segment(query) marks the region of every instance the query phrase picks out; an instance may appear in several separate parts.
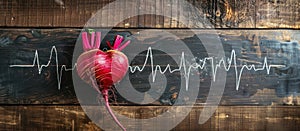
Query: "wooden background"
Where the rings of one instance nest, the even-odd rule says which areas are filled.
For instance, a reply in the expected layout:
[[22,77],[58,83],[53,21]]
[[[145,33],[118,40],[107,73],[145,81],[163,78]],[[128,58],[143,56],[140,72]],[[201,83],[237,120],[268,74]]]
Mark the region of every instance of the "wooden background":
[[[51,47],[54,46],[58,49],[59,63],[72,67],[72,57],[74,46],[82,28],[89,19],[100,9],[114,0],[23,0],[1,0],[0,5],[0,53],[0,99],[1,109],[0,130],[102,130],[85,115],[78,102],[72,83],[72,72],[63,72],[61,90],[57,90],[56,72],[55,63],[43,70],[42,74],[38,74],[37,68],[9,68],[10,64],[32,64],[35,50],[39,52],[40,63],[46,63],[49,59]],[[187,7],[185,12],[177,12],[171,14],[173,18],[150,15],[141,15],[127,19],[115,26],[106,39],[111,40],[115,34],[127,35],[138,42],[151,44],[151,38],[158,38],[154,35],[135,35],[142,29],[152,30],[156,34],[154,29],[162,29],[176,35],[188,45],[196,50],[202,50],[194,47],[198,40],[189,32],[189,28],[194,28],[199,33],[203,32],[203,24],[200,19],[204,17],[211,22],[218,32],[226,53],[234,49],[241,52],[245,45],[248,50],[237,58],[260,62],[260,56],[267,56],[266,52],[259,52],[263,48],[261,44],[272,40],[283,41],[295,41],[300,42],[300,1],[294,0],[187,0],[193,5],[199,8],[201,12],[192,11]],[[214,115],[203,125],[198,125],[198,119],[206,99],[209,87],[209,80],[204,80],[195,107],[186,119],[173,130],[300,130],[300,113],[298,105],[289,106],[285,105],[285,101],[292,99],[300,104],[300,97],[296,95],[291,97],[286,93],[279,90],[279,78],[274,73],[269,76],[264,72],[247,72],[242,76],[241,89],[236,92],[235,88],[234,77],[228,76],[224,94],[219,107]],[[135,0],[140,7],[132,7],[127,0],[123,0],[124,4],[110,7],[117,11],[101,14],[101,22],[104,28],[110,25],[108,19],[119,19],[122,15],[122,8],[126,5],[133,13],[148,8],[156,12],[170,13],[176,10],[181,0],[155,0],[146,2],[142,0]],[[136,105],[128,102],[119,97],[113,102],[115,110],[121,114],[132,113],[139,118],[152,115],[139,110],[150,110],[158,108],[166,108],[172,105],[172,101],[176,100],[176,85],[174,81],[175,90],[171,90],[172,86],[168,87],[169,91],[165,92],[163,97],[150,105],[144,106]],[[188,18],[188,24],[184,25],[175,20],[181,19],[181,14]],[[229,74],[235,73],[231,71]]]
[[[177,8],[180,3],[180,0],[157,0],[147,1],[135,0],[138,6],[139,7],[131,7],[128,1],[124,0],[122,4],[113,5],[113,11],[102,14],[101,23],[105,26],[109,25],[108,19],[117,19],[124,15],[123,11],[125,7],[132,10],[129,12],[139,12],[142,10],[147,8],[154,12],[161,12],[165,14],[171,13],[172,19],[168,17],[147,15],[145,16],[139,16],[126,20],[113,27],[126,28],[199,28],[199,17],[205,17],[215,24],[215,27],[220,28],[292,28],[296,29],[300,27],[300,7],[299,0],[253,0],[249,1],[243,0],[186,0],[202,12],[191,11],[189,7],[183,8],[184,12],[179,12]],[[83,27],[86,22],[100,9],[109,3],[115,2],[113,0],[87,0],[83,1],[79,0],[45,0],[41,1],[37,0],[29,0],[25,1],[19,0],[2,0],[0,3],[0,11],[2,16],[0,19],[0,26],[7,27]],[[180,20],[181,14],[188,18],[188,25],[182,25],[173,19]]]

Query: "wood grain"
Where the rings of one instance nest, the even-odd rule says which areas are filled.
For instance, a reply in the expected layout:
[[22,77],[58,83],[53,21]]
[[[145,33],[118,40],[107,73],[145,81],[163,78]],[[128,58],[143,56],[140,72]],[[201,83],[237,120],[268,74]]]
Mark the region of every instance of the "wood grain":
[[[268,131],[281,130],[295,130],[299,129],[300,117],[300,112],[297,107],[267,106],[237,106],[233,107],[229,106],[220,106],[210,119],[205,123],[200,125],[198,122],[199,116],[203,108],[200,106],[196,106],[184,120],[172,130],[206,130],[214,131],[221,130],[264,130]],[[3,130],[92,130],[97,131],[102,129],[86,116],[80,106],[41,106],[23,106],[1,106],[0,111],[0,128]],[[119,114],[127,116],[126,114],[135,114],[135,119],[146,118],[151,118],[157,116],[152,114],[160,113],[159,111],[169,108],[165,106],[114,106],[113,109]],[[134,125],[134,123],[130,123],[129,125],[124,125],[127,127]],[[177,110],[180,111],[181,107]],[[151,110],[151,113],[147,112]]]
[[[75,29],[10,29],[4,30],[3,28],[0,38],[0,49],[3,53],[0,55],[1,77],[0,103],[5,104],[67,104],[78,103],[74,90],[72,80],[72,72],[63,72],[60,91],[58,87],[56,68],[56,64],[54,60],[51,61],[51,66],[43,69],[42,73],[38,74],[37,67],[29,68],[10,68],[9,65],[16,64],[32,64],[34,57],[34,52],[38,51],[39,54],[40,64],[46,64],[49,59],[50,51],[53,45],[57,48],[58,58],[58,66],[67,65],[70,69],[72,66],[72,61],[74,46],[81,30]],[[274,43],[288,40],[299,41],[299,31],[295,30],[229,30],[218,30],[226,56],[230,57],[232,49],[236,51],[238,62],[246,64],[260,63],[266,57],[270,58],[270,62],[283,59],[267,53],[273,51],[272,46],[268,47],[268,43]],[[288,93],[281,89],[279,83],[280,79],[272,72],[268,76],[265,71],[256,72],[252,71],[245,71],[242,76],[239,90],[235,89],[236,81],[234,70],[230,70],[227,75],[227,79],[225,91],[221,103],[223,105],[266,105],[277,104],[281,105]],[[139,32],[139,30],[132,29],[124,30],[118,29],[108,34],[104,41],[108,40],[112,41],[115,34],[120,34],[132,39],[132,44],[136,46],[141,43],[151,45],[157,42],[176,42],[180,41],[184,42],[191,51],[195,53],[195,57],[202,58],[206,55],[204,48],[200,46],[194,33],[188,30],[163,30],[178,36],[178,38],[164,38],[161,31],[149,30],[145,33]],[[175,73],[170,79],[168,83],[167,89],[162,98],[154,103],[156,105],[167,105],[172,104],[180,86],[177,79],[181,74]],[[210,88],[211,75],[203,76],[197,104],[202,104],[206,101],[207,94]],[[142,91],[150,87],[147,73],[139,75],[133,83],[136,83],[136,88]],[[156,64],[166,65],[170,62],[169,57],[179,58],[181,54],[154,54]],[[196,30],[196,34],[208,36],[212,35],[209,30]],[[145,54],[141,53],[139,58],[135,59],[135,64],[142,65]],[[131,104],[121,98],[117,99],[119,104]],[[124,52],[128,55],[136,55],[129,52]],[[284,89],[287,90],[293,90],[297,93],[297,88],[293,89]],[[295,94],[295,102],[299,99]],[[51,58],[55,58],[54,54]],[[257,45],[257,42],[262,44]],[[209,71],[205,74],[210,74]]]
[[[115,27],[102,41],[112,41],[116,34],[121,34],[127,39],[133,40],[130,46],[136,49],[142,44],[155,47],[157,43],[164,44],[182,41],[193,54],[193,58],[202,58],[207,56],[206,50],[195,35],[214,37],[214,30],[202,29],[211,26],[215,28],[224,50],[226,57],[230,57],[231,50],[235,50],[237,54],[238,68],[243,64],[259,64],[266,56],[270,63],[282,63],[290,66],[289,70],[281,70],[281,74],[286,72],[288,77],[279,76],[280,70],[272,69],[270,75],[266,75],[266,71],[245,71],[242,76],[239,90],[236,90],[236,81],[234,68],[227,73],[225,89],[217,110],[208,121],[203,124],[197,124],[204,105],[210,105],[211,101],[206,101],[212,80],[209,67],[206,71],[200,71],[197,75],[201,76],[201,85],[195,105],[187,117],[172,130],[176,131],[195,130],[215,131],[224,130],[268,130],[272,131],[295,130],[300,130],[300,67],[300,48],[291,51],[293,42],[299,45],[300,41],[300,11],[300,0],[252,0],[248,1],[234,0],[187,0],[191,5],[186,4],[181,0],[131,0],[123,0],[118,4],[110,4],[116,1],[114,0],[0,0],[0,6],[0,125],[0,130],[82,130],[101,131],[102,129],[86,115],[79,103],[80,98],[76,95],[72,78],[72,72],[62,72],[61,88],[59,91],[56,70],[56,63],[60,68],[63,64],[71,68],[75,45],[82,28],[89,19],[100,28]],[[161,97],[150,104],[142,105],[130,102],[116,92],[115,97],[110,100],[113,110],[127,117],[138,119],[153,118],[166,111],[174,104],[180,91],[180,81],[181,73],[166,74],[168,79],[166,89]],[[30,68],[10,68],[12,64],[28,65],[32,64],[36,50],[39,54],[39,64],[46,64],[50,56],[50,51],[53,46],[57,49],[58,63],[55,62],[53,54],[50,67],[44,68],[39,75],[37,66]],[[139,91],[147,91],[151,86],[149,79],[151,65],[147,63],[148,72],[133,74],[130,83]],[[179,66],[171,62],[173,58],[180,58],[180,52],[167,55],[162,47],[161,50],[154,50],[155,64],[159,64],[164,68],[169,62],[173,68]],[[159,13],[172,16],[172,18],[164,16],[150,15],[140,15],[125,19],[116,25],[112,25],[112,21],[118,21],[127,14],[138,13],[146,9],[154,13]],[[133,53],[125,49],[124,54],[137,57],[131,64],[142,65],[146,54],[146,50],[142,50],[139,55]],[[159,126],[163,127],[165,123],[161,123],[155,127],[149,127],[146,123],[140,130],[150,128],[155,131]],[[184,112],[184,104],[176,108],[177,112]],[[176,38],[168,37],[162,32],[167,32],[177,36]],[[96,12],[109,4],[108,9],[100,13]],[[174,116],[169,115],[170,122],[174,121]],[[133,126],[137,123],[129,123],[124,126]],[[194,10],[191,6],[197,7],[199,11]],[[148,28],[146,33],[142,32],[144,28]],[[153,30],[156,28],[164,30],[161,31]],[[186,28],[194,28],[193,32]],[[122,85],[126,88],[132,85]],[[90,98],[94,100],[93,96],[89,94]]]
[[[113,4],[108,7],[111,11],[98,16],[99,22],[98,27],[111,27],[109,20],[113,21],[120,18],[123,13],[135,12],[139,10],[149,9],[153,12],[162,12],[171,15],[174,19],[164,17],[164,21],[159,20],[158,24],[156,18],[162,16],[148,15],[142,15],[131,18],[124,21],[130,21],[129,27],[136,28],[206,28],[199,23],[203,23],[203,18],[205,18],[216,28],[292,28],[299,29],[300,25],[300,12],[299,8],[300,4],[298,0],[280,1],[268,1],[264,0],[250,1],[246,1],[224,0],[220,1],[214,0],[188,0],[189,3],[200,10],[200,12],[194,11],[188,4],[183,4],[177,0],[166,0],[162,1],[158,0],[144,2],[142,1],[132,1],[137,3],[139,6],[130,5],[128,0],[123,1],[118,5]],[[75,0],[68,0],[64,1],[60,0],[31,0],[27,1],[19,0],[5,0],[0,3],[1,5],[0,26],[5,27],[83,27],[88,20],[100,9],[110,3],[114,2],[114,0],[91,0],[87,1]],[[186,26],[179,25],[177,20],[182,20],[187,18],[190,23]],[[114,27],[123,28],[124,26],[123,22]],[[182,12],[178,9],[183,9],[183,12]],[[184,8],[181,8],[181,3]],[[123,8],[127,10],[124,12]]]

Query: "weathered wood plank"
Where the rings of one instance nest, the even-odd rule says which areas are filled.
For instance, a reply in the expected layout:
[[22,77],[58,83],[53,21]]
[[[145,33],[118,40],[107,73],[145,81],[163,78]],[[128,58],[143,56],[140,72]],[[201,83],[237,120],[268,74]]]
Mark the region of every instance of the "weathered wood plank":
[[[63,104],[77,103],[72,81],[72,72],[62,72],[61,90],[58,90],[58,85],[56,69],[55,56],[52,56],[51,66],[43,69],[42,73],[38,74],[37,66],[30,68],[11,68],[10,65],[15,65],[32,64],[35,56],[35,50],[39,53],[40,64],[46,64],[49,59],[52,46],[55,46],[58,52],[58,66],[67,65],[68,68],[72,67],[71,61],[75,43],[80,32],[79,29],[9,29],[5,30],[1,30],[0,43],[1,56],[0,54],[1,78],[0,103],[13,104],[21,103],[22,104],[39,104],[37,103],[50,104],[54,103]],[[295,58],[299,58],[296,52],[288,54],[293,50],[285,50],[293,47],[288,46],[288,43],[282,42],[288,40],[299,41],[300,32],[296,30],[218,30],[220,38],[222,42],[226,56],[230,57],[232,50],[236,50],[237,62],[241,64],[236,66],[240,67],[244,64],[260,64],[266,56],[270,63],[277,63],[281,61],[292,62],[296,65],[299,64]],[[274,69],[268,76],[265,71],[256,72],[252,71],[244,71],[241,78],[240,88],[236,91],[236,80],[234,68],[227,73],[227,81],[225,90],[221,104],[224,105],[261,105],[282,104],[285,99],[290,100],[285,104],[299,104],[299,90],[296,85],[299,79],[297,74],[290,72],[288,75],[292,78],[278,78],[281,76],[276,75]],[[145,33],[133,29],[123,30],[119,30],[121,32],[110,33],[106,40],[112,40],[115,34],[127,34],[130,39],[132,39],[133,45],[137,46],[142,43],[151,46],[157,42],[162,42],[162,44],[168,41],[176,42],[181,41],[185,43],[197,58],[205,58],[205,49],[199,46],[199,42],[192,32],[185,30],[164,30],[178,36],[178,38],[164,38],[162,32],[154,30],[149,30]],[[175,99],[170,97],[178,93],[180,85],[178,79],[181,73],[174,73],[167,90],[161,99],[154,104],[171,104]],[[210,70],[199,74],[208,74],[203,77],[197,103],[202,104],[205,102],[209,88],[211,79]],[[154,54],[155,61],[159,64],[163,66],[170,64],[169,57],[180,58],[181,52],[170,54]],[[150,86],[147,81],[149,76],[145,73],[138,76],[133,82],[138,90],[146,90]],[[143,65],[146,50],[132,64]],[[293,79],[295,84],[288,86],[281,85],[283,79]],[[209,30],[198,30],[194,33],[210,37]],[[283,50],[283,56],[287,56],[291,55],[295,57],[287,58],[278,56],[278,50]],[[119,99],[119,103],[126,103],[126,100]],[[126,55],[137,55],[126,51]],[[151,66],[148,63],[147,68]],[[295,68],[294,72],[299,69]],[[125,87],[131,85],[124,85]]]
[[[139,8],[140,7],[136,6],[133,5],[139,3],[139,0],[134,0],[131,2],[125,1],[126,3],[126,7],[133,7],[131,8],[126,8],[122,9],[125,11],[123,12],[125,17],[126,13],[131,14],[138,14],[139,10]],[[138,21],[139,23],[139,16],[133,16],[133,17],[125,19],[124,23],[124,27],[127,28],[134,28],[139,26],[138,23],[139,25]]]
[[164,0],[163,3],[164,1],[163,5],[163,9],[164,19],[164,26],[162,27],[166,28],[170,28],[171,26],[171,22],[172,18],[167,16],[171,16],[171,10],[172,12],[171,7],[171,2],[170,1],[172,0]]
[[138,1],[137,5],[139,5],[138,10],[138,14],[139,14],[138,18],[138,22],[137,23],[139,28],[145,27],[146,20],[145,19],[145,15],[139,15],[142,14],[140,13],[144,11],[142,10],[146,8],[146,2],[143,2],[146,0],[141,0],[139,1]]
[[[179,124],[172,130],[208,130],[212,131],[223,130],[264,130],[268,131],[281,130],[298,130],[300,121],[300,112],[298,107],[276,106],[220,106],[211,118],[205,124],[198,124],[199,115],[203,108],[204,107],[198,106],[193,108],[189,115]],[[1,106],[0,111],[0,128],[3,130],[101,130],[101,127],[99,127],[85,115],[84,111],[82,110],[80,106]],[[114,106],[113,109],[119,114],[126,115],[124,116],[137,119],[146,118],[154,118],[160,113],[161,109],[165,110],[166,106]],[[129,127],[134,125],[134,123],[130,123],[124,127]],[[147,125],[143,125],[144,128],[149,128]],[[128,114],[136,114],[133,116],[128,116]],[[182,107],[178,107],[179,112]],[[164,125],[156,125],[160,127]],[[154,129],[158,127],[150,127]]]
[[1,119],[0,126],[2,130],[90,130],[94,129],[99,130],[101,129],[91,122],[90,121],[79,106],[1,106]]
[[[98,27],[108,27],[112,26],[107,20],[111,20],[119,19],[122,13],[129,13],[131,9],[134,12],[148,8],[152,12],[162,11],[175,17],[174,22],[171,18],[164,17],[163,28],[187,28],[179,25],[177,20],[184,19],[180,17],[185,16],[190,21],[187,27],[190,28],[204,28],[201,24],[204,17],[209,21],[217,28],[296,28],[300,28],[300,12],[299,8],[300,4],[298,0],[280,1],[269,1],[263,0],[251,1],[221,0],[223,1],[211,0],[190,0],[189,3],[198,8],[201,12],[197,12],[190,7],[184,4],[184,12],[180,12],[179,3],[185,3],[176,0],[156,1],[149,1],[145,2],[141,1],[134,1],[139,4],[137,6],[126,4],[129,0],[120,2],[124,5],[111,5],[111,11],[103,14],[99,20],[102,20]],[[28,1],[16,0],[6,0],[1,2],[1,18],[0,26],[11,27],[63,27],[83,27],[88,20],[92,17],[95,12],[110,3],[114,2],[114,0],[92,0],[88,1],[72,0],[73,1],[68,0],[64,1],[60,0],[32,0]],[[154,20],[159,16],[151,15],[142,15],[130,19],[130,27],[137,28],[152,27],[150,28],[157,27],[161,28]],[[123,28],[124,26],[123,22],[115,27]],[[128,11],[123,12],[122,8],[130,9]],[[188,15],[183,15],[186,11]]]

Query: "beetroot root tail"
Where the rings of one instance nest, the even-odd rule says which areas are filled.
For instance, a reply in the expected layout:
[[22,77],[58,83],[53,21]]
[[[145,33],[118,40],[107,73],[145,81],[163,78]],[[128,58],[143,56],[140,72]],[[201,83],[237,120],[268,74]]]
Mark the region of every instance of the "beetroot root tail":
[[111,108],[110,107],[108,100],[108,90],[103,90],[102,92],[105,102],[105,106],[107,110],[113,119],[120,128],[124,131],[126,131],[126,129],[120,122],[116,117],[113,112]]

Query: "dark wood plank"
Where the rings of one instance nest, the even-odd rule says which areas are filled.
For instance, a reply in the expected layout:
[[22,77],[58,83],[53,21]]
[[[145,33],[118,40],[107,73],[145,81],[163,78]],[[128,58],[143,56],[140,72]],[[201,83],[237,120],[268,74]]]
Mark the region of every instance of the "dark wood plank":
[[[69,24],[71,23],[67,23],[65,20],[65,9],[63,5],[61,5],[65,3],[60,3],[63,1],[56,1],[58,2],[54,1],[54,3],[52,0],[52,8],[55,10],[55,14],[53,14],[53,24],[54,28],[56,26],[60,27],[58,26],[63,25],[63,23]],[[29,11],[32,12],[39,12],[39,10],[33,10],[29,8]],[[79,4],[78,8],[81,9],[80,5],[82,4]],[[37,25],[32,25],[34,24],[30,25],[30,26],[34,26],[33,27]],[[80,18],[80,14],[78,17]]]
[[[157,0],[153,0],[153,2],[151,2],[151,13],[154,14],[156,13],[156,4],[157,6],[156,1]],[[152,28],[156,28],[156,15],[151,15],[151,26]]]
[[90,122],[89,118],[85,115],[80,106],[1,106],[1,122],[0,127],[4,130],[102,130],[94,124],[95,123]]
[[15,7],[12,6],[14,5],[12,1],[11,3],[9,0],[5,0],[7,1],[2,1],[4,2],[3,5],[7,7],[5,7],[3,8],[7,10],[4,10],[3,14],[4,14],[6,19],[5,20],[5,26],[10,25],[12,22],[13,21],[15,20],[15,16],[14,18],[12,14],[13,11],[11,10]]
[[[298,107],[276,106],[220,106],[214,114],[206,123],[200,125],[198,122],[199,114],[195,112],[200,112],[204,107],[198,106],[193,108],[189,115],[179,124],[172,130],[209,130],[213,131],[222,130],[264,130],[268,131],[279,130],[298,130],[300,121],[299,116],[300,112]],[[0,127],[4,130],[101,130],[101,128],[96,125],[94,121],[91,121],[81,108],[80,106],[1,106],[0,111]],[[129,117],[137,119],[146,118],[154,118],[156,117],[155,113],[160,115],[161,111],[169,108],[165,106],[114,106],[113,109],[119,114],[125,115],[125,117]],[[124,126],[134,126],[135,123],[127,123],[129,124]],[[183,107],[178,107],[178,111],[182,111]],[[149,128],[146,123],[142,128]],[[158,127],[151,127],[152,129],[156,129]],[[165,125],[156,125],[162,127]],[[131,114],[136,114],[133,116],[129,115]],[[172,116],[170,116],[170,120],[172,120]]]
[[171,26],[171,17],[167,17],[170,16],[171,16],[171,0],[165,0],[163,4],[163,9],[164,13],[163,11],[164,17],[164,26],[162,27],[166,28],[170,28]]
[[[147,10],[150,14],[151,13],[151,9],[153,6],[151,5],[155,4],[155,1],[149,1],[145,0],[144,2],[139,2],[145,6],[141,6],[142,11],[143,10]],[[151,28],[153,24],[151,20],[152,18],[153,17],[149,14],[145,14],[147,15],[144,15],[144,18],[145,22],[143,27],[150,28]]]
[[124,19],[122,19],[125,15],[126,12],[127,14],[127,9],[123,7],[126,6],[126,2],[128,1],[122,1],[122,2],[118,4],[119,18],[118,20],[121,21],[117,26],[121,28],[125,28],[125,23]]
[[[100,21],[101,19],[100,23],[101,27],[102,27],[108,24],[108,14],[107,10],[106,10],[102,12],[100,16],[101,16]],[[99,9],[101,9],[106,6],[109,6],[107,5],[109,2],[109,0],[104,0],[104,1],[99,4],[101,4],[101,8]]]
[[139,14],[138,18],[138,22],[137,23],[139,28],[145,27],[145,21],[146,23],[145,16],[146,15],[141,15],[143,11],[146,7],[146,2],[143,2],[146,0],[142,0],[138,1],[138,6],[139,4],[138,10],[138,14]]
[[[177,0],[171,0],[158,3],[158,1],[145,2],[141,1],[136,1],[142,6],[133,6],[129,5],[125,6],[127,1],[126,0],[117,5],[110,5],[111,12],[107,12],[100,17],[105,21],[101,21],[100,27],[108,27],[112,26],[105,22],[106,19],[112,20],[119,19],[122,14],[122,8],[126,8],[130,9],[134,12],[138,10],[138,8],[147,8],[154,12],[156,12],[163,9],[164,13],[169,14],[177,17],[181,13],[187,12],[190,13],[186,18],[190,20],[189,28],[206,28],[200,24],[204,20],[201,20],[205,15],[215,28],[299,28],[300,24],[299,13],[299,1],[295,0],[285,1],[267,1],[263,0],[253,1],[241,1],[237,2],[233,0],[215,1],[217,0],[193,0],[187,1],[202,11],[200,12],[196,12],[190,7],[184,8],[184,12],[180,12],[177,9],[180,4]],[[60,0],[32,0],[24,2],[24,1],[15,0],[11,1],[6,0],[1,2],[1,21],[0,26],[13,27],[17,26],[20,27],[83,27],[87,21],[91,18],[96,11],[109,3],[114,2],[114,0],[91,0],[87,1],[73,0],[72,1],[68,0],[64,1]],[[157,22],[154,22],[157,16],[149,15],[142,15],[137,18],[131,19],[130,26],[134,28],[155,27]],[[164,24],[164,28],[183,28],[177,23],[168,18],[165,17]],[[124,24],[121,23],[115,27],[123,28]],[[182,6],[186,6],[184,3]],[[150,23],[145,23],[145,21]]]
[[[178,16],[178,26],[179,28],[183,28],[187,27],[186,24],[188,24],[187,19],[184,18],[188,18],[186,11],[181,11],[184,10],[186,6],[182,6],[182,5],[184,1],[182,1],[178,0],[178,11],[179,9]],[[184,24],[185,22],[185,26]]]
[[139,18],[138,13],[139,15],[139,8],[141,7],[137,6],[134,6],[139,4],[139,1],[137,0],[133,0],[131,1],[123,1],[126,3],[123,3],[127,6],[125,7],[133,7],[131,8],[126,8],[122,6],[121,7],[123,11],[123,16],[131,14],[137,14],[137,16],[134,16],[127,18],[126,17],[123,23],[123,27],[126,28],[134,28],[138,27]]
[[[58,50],[58,54],[60,58],[59,61],[69,66],[71,65],[72,53],[73,47],[76,40],[76,35],[78,35],[78,31],[74,31],[69,30],[69,33],[58,29],[57,31],[58,35],[65,35],[60,38],[53,38],[47,37],[55,34],[53,31],[49,30],[48,31],[44,30],[18,30],[12,32],[8,32],[1,34],[1,49],[2,53],[1,57],[2,61],[1,64],[2,70],[6,70],[5,73],[1,73],[1,78],[1,82],[4,88],[1,89],[1,93],[5,97],[2,97],[3,103],[35,103],[62,103],[60,101],[64,101],[67,103],[77,103],[74,93],[71,88],[72,85],[64,83],[68,86],[69,85],[69,89],[65,88],[64,91],[59,91],[56,89],[54,90],[50,88],[58,83],[56,82],[52,83],[50,79],[55,79],[57,73],[51,72],[57,70],[52,66],[43,72],[40,76],[36,69],[23,69],[11,70],[8,68],[10,64],[16,64],[22,61],[28,64],[32,63],[25,59],[30,57],[34,57],[34,50],[38,48],[40,53],[39,56],[44,64],[45,60],[49,59],[49,55],[51,49],[51,45],[55,45]],[[28,78],[37,80],[33,84],[30,81]],[[69,81],[73,79],[66,80],[69,77],[63,77],[64,81]],[[41,85],[45,85],[46,88],[40,89]],[[70,75],[72,75],[68,73],[62,73],[66,76]],[[67,99],[61,98],[65,96],[63,92],[67,93],[65,95]],[[35,46],[34,42],[35,44],[40,43],[40,46]],[[2,78],[8,77],[10,79],[2,79]],[[43,101],[47,99],[50,100],[47,102]],[[46,89],[46,93],[40,93],[45,91]],[[34,72],[34,74],[29,73],[30,72]],[[54,94],[49,93],[53,91]],[[27,74],[25,72],[30,71]],[[50,47],[50,50],[47,49]],[[28,53],[24,53],[28,51]]]
[[[72,72],[62,72],[61,90],[58,90],[58,84],[55,63],[51,62],[51,67],[44,68],[42,74],[38,74],[37,67],[29,68],[10,68],[9,66],[15,64],[32,64],[34,57],[34,52],[38,51],[41,64],[46,64],[49,59],[52,46],[56,46],[58,53],[58,66],[67,65],[67,67],[72,67],[71,63],[74,46],[80,31],[79,29],[44,29],[40,30],[36,29],[2,29],[0,39],[0,49],[3,53],[0,55],[1,77],[0,103],[11,104],[15,104],[19,103],[24,104],[49,104],[53,103],[64,104],[77,103],[72,81]],[[283,104],[289,102],[284,102],[291,97],[294,104],[299,104],[298,99],[298,95],[299,91],[297,87],[280,87],[281,79],[273,70],[269,76],[265,71],[256,72],[252,71],[244,71],[241,78],[240,88],[236,91],[236,79],[234,70],[230,70],[227,75],[227,82],[221,105],[260,105]],[[295,30],[218,30],[226,56],[230,57],[232,49],[236,51],[237,62],[241,64],[256,64],[263,61],[264,57],[268,58],[270,63],[286,59],[278,57],[276,51],[281,41],[282,45],[293,43],[283,43],[287,40],[299,41],[300,32]],[[180,40],[185,43],[198,58],[204,58],[205,53],[204,48],[200,47],[197,39],[192,32],[185,30],[163,30],[169,32],[178,36],[178,39],[163,38],[159,31],[149,30],[147,34],[141,34],[137,35],[140,31],[133,29],[124,30],[118,29],[116,33],[111,32],[107,38],[112,41],[115,34],[134,34],[129,37],[133,40],[133,44],[138,46],[141,42],[150,46],[156,42],[167,40],[175,42]],[[170,96],[177,92],[178,84],[176,78],[180,74],[174,74],[174,80],[170,81],[169,90],[165,93],[163,98],[154,104],[172,104],[172,100]],[[211,81],[210,75],[206,75],[203,79],[197,102],[197,104],[202,104],[205,102]],[[147,85],[143,80],[148,80],[148,74],[139,75],[136,85],[137,89],[145,90]],[[159,54],[155,54],[154,58],[160,57],[160,60],[154,60],[160,64],[168,64],[164,57],[168,55]],[[196,34],[200,34],[207,36],[211,35],[209,30],[197,30]],[[297,74],[293,75],[289,74],[295,81],[296,85],[299,80]],[[282,53],[285,55],[293,55],[295,59],[300,54],[288,54],[289,49]],[[168,54],[176,58],[180,58],[180,52],[177,54]],[[144,56],[141,54],[141,60],[136,59],[136,62],[143,62]],[[130,104],[120,98],[119,103]],[[124,52],[128,55],[134,55],[129,52]],[[212,74],[208,70],[206,74]],[[175,89],[170,90],[174,85]],[[294,70],[299,71],[296,67]],[[140,80],[141,84],[137,84]],[[293,63],[296,65],[300,63]]]
[[[193,26],[192,23],[192,12],[193,12],[191,7],[190,9],[190,5],[186,5],[185,8],[185,10],[188,10],[184,13],[187,15],[185,15],[187,19],[187,27],[189,27]],[[193,5],[195,5],[193,0],[188,0],[186,1]],[[199,9],[201,9],[200,7]]]
[[179,20],[178,16],[179,18],[178,14],[180,11],[178,5],[178,0],[175,0],[171,2],[171,6],[172,12],[171,10],[172,14],[171,12],[172,19],[171,24],[171,28],[177,28],[178,26],[178,20]]
[[7,8],[9,7],[7,6],[6,5],[7,2],[5,1],[1,1],[0,4],[3,6],[0,6],[0,10],[2,13],[1,12],[2,16],[1,18],[0,16],[0,25],[5,26],[6,24],[6,17],[8,16],[7,12],[8,13],[7,9],[8,10]]
[[[163,1],[161,0],[156,0],[156,4],[155,8],[156,14],[162,14],[163,12]],[[163,20],[164,20],[163,16],[159,15],[157,15],[155,19],[156,20],[155,25],[156,28],[162,28],[163,26],[163,22],[164,24]]]

